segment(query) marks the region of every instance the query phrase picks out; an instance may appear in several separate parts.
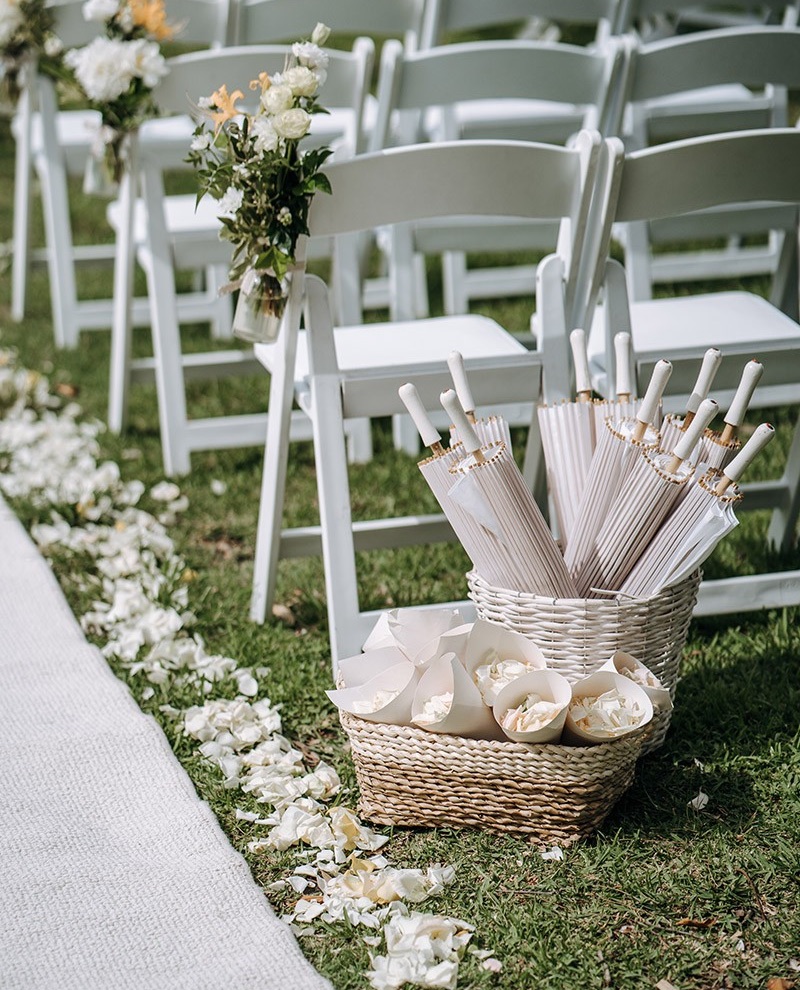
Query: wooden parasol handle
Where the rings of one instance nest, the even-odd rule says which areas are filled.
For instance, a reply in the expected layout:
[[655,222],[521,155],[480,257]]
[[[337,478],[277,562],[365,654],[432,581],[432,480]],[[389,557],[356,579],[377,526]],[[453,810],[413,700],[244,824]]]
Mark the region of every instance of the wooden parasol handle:
[[432,423],[415,386],[411,383],[406,383],[399,388],[398,393],[419,432],[424,445],[431,448],[434,454],[440,455],[444,453],[445,449],[442,444],[442,438]]
[[616,334],[614,338],[615,354],[616,386],[617,399],[621,401],[628,401],[633,393],[631,374],[631,333],[621,332]]
[[740,382],[730,407],[724,419],[726,425],[721,434],[721,442],[728,443],[734,438],[738,429],[741,425],[755,389],[763,373],[763,365],[754,359],[746,364],[741,377]]
[[640,442],[644,437],[648,426],[654,421],[657,410],[667,383],[672,372],[672,363],[663,359],[658,361],[654,368],[648,387],[636,417],[637,422],[633,434],[633,439]]
[[689,427],[703,400],[707,398],[711,385],[720,365],[722,358],[721,350],[712,347],[705,352],[699,373],[693,390],[687,402],[686,413],[682,427],[683,431]]
[[575,371],[577,400],[581,402],[591,402],[592,387],[586,347],[586,338],[585,331],[581,329],[575,329],[570,334],[570,343]]
[[732,483],[738,481],[746,469],[762,449],[774,438],[775,430],[771,424],[766,423],[758,426],[752,435],[739,452],[725,468],[722,476],[717,483],[714,490],[717,495],[722,495]]
[[700,404],[693,420],[689,427],[683,432],[674,449],[672,457],[667,467],[668,472],[675,473],[679,470],[684,461],[690,457],[703,432],[717,413],[719,408],[717,402],[712,399],[704,399]]
[[471,423],[475,424],[475,402],[473,398],[466,373],[463,356],[460,351],[452,350],[449,355],[447,361],[458,399]]
[[456,392],[451,388],[441,393],[440,400],[443,407],[450,417],[467,452],[474,455],[476,461],[481,464],[485,460],[481,451],[481,443],[473,425],[468,418],[458,399]]

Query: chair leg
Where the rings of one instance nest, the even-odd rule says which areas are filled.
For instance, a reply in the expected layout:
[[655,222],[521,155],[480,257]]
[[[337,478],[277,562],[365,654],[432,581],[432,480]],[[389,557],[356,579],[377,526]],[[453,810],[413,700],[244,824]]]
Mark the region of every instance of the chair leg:
[[420,439],[419,434],[410,417],[404,414],[392,416],[392,429],[394,446],[395,450],[403,451],[412,457],[418,457],[420,449]]
[[274,346],[284,348],[271,370],[267,427],[254,559],[253,584],[250,607],[250,619],[262,625],[274,599],[279,556],[289,448],[292,404],[294,395],[293,372],[297,345],[293,339],[280,342]]
[[80,330],[77,321],[77,291],[73,259],[74,255],[71,232],[66,169],[62,161],[51,160],[38,170],[42,196],[47,247],[47,259],[55,340],[58,348],[76,349]]
[[340,659],[358,653],[362,646],[358,627],[359,607],[350,497],[345,445],[344,422],[341,412],[341,385],[337,375],[319,375],[312,379],[312,417],[324,564],[332,659],[335,668]]
[[788,490],[788,499],[786,505],[774,510],[768,531],[768,541],[784,552],[789,550],[794,542],[795,530],[800,512],[800,418],[795,429],[782,480]]
[[233,318],[232,303],[232,297],[228,295],[219,295],[219,291],[227,280],[225,269],[217,265],[209,265],[205,271],[205,283],[207,294],[215,300],[210,304],[212,309],[211,326],[211,337],[215,340],[229,340],[233,338],[232,325]]
[[19,323],[25,316],[27,278],[30,261],[30,219],[32,200],[31,121],[31,95],[29,87],[25,87],[20,95],[17,113],[19,128],[16,141],[15,156],[12,277],[11,319]]
[[371,421],[367,418],[362,418],[347,421],[347,452],[349,462],[355,464],[371,462],[373,455]]
[[119,198],[121,213],[115,253],[109,384],[108,426],[111,431],[118,434],[124,430],[127,420],[132,354],[132,304],[135,249],[133,243],[133,218],[135,201],[133,173],[134,165],[131,161],[131,167],[123,178]]

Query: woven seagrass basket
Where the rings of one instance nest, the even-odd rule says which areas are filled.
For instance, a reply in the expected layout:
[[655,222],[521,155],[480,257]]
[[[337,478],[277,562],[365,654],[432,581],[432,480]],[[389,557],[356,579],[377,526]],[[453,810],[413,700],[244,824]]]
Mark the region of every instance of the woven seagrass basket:
[[476,827],[500,833],[523,833],[542,843],[565,845],[588,836],[600,826],[619,797],[630,786],[645,736],[644,732],[592,747],[574,747],[550,744],[537,745],[469,739],[406,726],[373,723],[341,711],[340,720],[349,737],[360,791],[359,814],[375,823],[387,825]]
[[[573,682],[595,671],[618,650],[626,651],[645,664],[669,691],[674,700],[681,654],[684,647],[700,581],[699,571],[650,599],[549,599],[527,593],[494,587],[473,571],[467,575],[470,597],[475,603],[478,616],[524,635],[534,641],[546,658],[549,666]],[[672,712],[657,712],[643,752],[662,746]]]

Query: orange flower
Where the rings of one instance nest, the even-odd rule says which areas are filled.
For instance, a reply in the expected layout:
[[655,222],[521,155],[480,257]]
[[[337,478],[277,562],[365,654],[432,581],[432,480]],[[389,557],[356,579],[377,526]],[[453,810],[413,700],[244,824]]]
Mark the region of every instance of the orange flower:
[[134,24],[144,30],[154,39],[160,41],[170,40],[174,34],[174,27],[167,22],[163,0],[128,0],[128,6],[132,16]]
[[254,91],[259,88],[260,88],[263,94],[271,85],[271,81],[269,75],[265,72],[261,72],[257,79],[252,80],[249,84],[249,88]]
[[210,111],[209,115],[215,126],[215,133],[217,133],[224,123],[235,116],[240,112],[235,106],[236,101],[243,98],[244,95],[242,91],[237,89],[230,96],[227,91],[227,87],[224,83],[218,90],[214,92],[210,98],[210,103],[218,109],[215,111]]

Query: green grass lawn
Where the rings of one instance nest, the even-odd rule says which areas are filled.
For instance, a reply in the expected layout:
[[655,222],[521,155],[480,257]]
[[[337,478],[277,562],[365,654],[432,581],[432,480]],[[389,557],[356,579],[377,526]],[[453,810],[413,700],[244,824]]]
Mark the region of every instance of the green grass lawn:
[[[423,908],[467,919],[476,926],[476,943],[502,959],[503,971],[494,976],[468,956],[460,970],[459,988],[500,987],[516,990],[608,987],[635,990],[666,980],[681,990],[766,988],[771,978],[797,979],[800,953],[800,613],[796,609],[693,622],[666,746],[641,761],[634,783],[594,838],[567,850],[563,862],[542,861],[536,847],[522,839],[446,829],[395,829],[387,852],[398,866],[422,866],[442,861],[456,866],[456,883]],[[268,695],[283,706],[284,730],[291,740],[334,764],[350,788],[355,786],[344,737],[324,690],[331,685],[322,566],[316,558],[281,563],[277,602],[289,607],[284,620],[258,627],[247,621],[261,456],[259,448],[194,455],[192,476],[180,481],[191,505],[171,532],[195,577],[191,585],[191,604],[209,649],[270,670]],[[109,340],[105,332],[84,333],[75,352],[58,352],[53,345],[46,273],[39,269],[31,278],[28,318],[18,326],[8,320],[10,279],[4,274],[0,294],[0,346],[16,348],[21,365],[47,373],[58,392],[75,396],[89,417],[105,418]],[[361,559],[362,605],[376,608],[465,595],[466,556],[455,546],[441,546],[371,554]],[[218,773],[205,766],[158,705],[189,706],[197,697],[158,691],[143,707],[160,719],[202,797],[210,802],[234,845],[246,854],[258,881],[266,886],[286,873],[292,853],[246,853],[248,833],[233,811],[248,804],[243,794],[223,790]],[[375,461],[351,470],[358,516],[435,509],[413,460],[392,450],[387,422],[377,424]],[[152,484],[162,479],[154,389],[140,385],[133,393],[129,431],[124,437],[101,436],[104,455],[120,462],[124,476]],[[367,947],[343,923],[301,940],[303,950],[338,989],[366,987]],[[766,518],[752,513],[705,569],[712,576],[800,566],[797,552],[778,560],[763,545]],[[267,399],[265,379],[193,387],[191,400],[197,412],[261,408]],[[314,522],[316,497],[312,452],[307,444],[292,448],[286,515],[290,523]],[[0,126],[0,241],[10,239],[13,144],[5,120]],[[776,409],[779,437],[759,469],[766,475],[779,473],[795,414]],[[56,555],[56,571],[77,614],[88,606],[73,559]],[[80,199],[80,236],[90,237],[103,227],[103,204]],[[486,307],[510,326],[527,326],[526,302]],[[110,291],[109,271],[86,276],[87,295]],[[687,804],[701,789],[710,796],[706,809],[697,813]],[[187,347],[206,342],[203,327],[187,332]],[[38,518],[31,505],[15,506],[26,525]],[[211,494],[212,478],[228,483],[224,497]],[[137,333],[136,351],[147,351],[148,332]],[[279,911],[291,902],[269,894]]]

